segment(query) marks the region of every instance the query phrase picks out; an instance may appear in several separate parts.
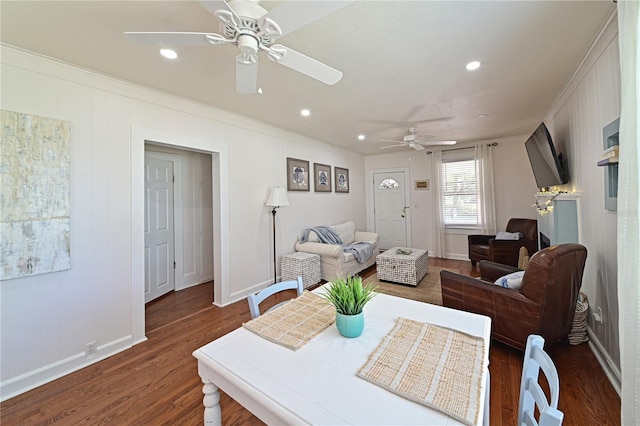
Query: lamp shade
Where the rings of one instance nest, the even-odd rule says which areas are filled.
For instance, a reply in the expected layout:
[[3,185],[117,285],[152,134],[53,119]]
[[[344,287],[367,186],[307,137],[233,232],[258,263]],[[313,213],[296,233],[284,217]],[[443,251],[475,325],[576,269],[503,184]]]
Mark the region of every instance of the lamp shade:
[[288,206],[289,204],[285,188],[280,187],[273,187],[265,206],[275,207]]

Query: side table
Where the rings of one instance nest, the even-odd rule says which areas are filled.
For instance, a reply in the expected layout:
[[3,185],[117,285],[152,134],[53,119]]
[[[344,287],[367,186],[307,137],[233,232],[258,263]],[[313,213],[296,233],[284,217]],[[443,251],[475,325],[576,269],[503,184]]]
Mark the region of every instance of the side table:
[[305,289],[320,282],[321,281],[320,264],[320,256],[316,254],[301,252],[295,252],[281,256],[281,277],[282,281],[295,279],[299,276],[302,276],[303,284]]

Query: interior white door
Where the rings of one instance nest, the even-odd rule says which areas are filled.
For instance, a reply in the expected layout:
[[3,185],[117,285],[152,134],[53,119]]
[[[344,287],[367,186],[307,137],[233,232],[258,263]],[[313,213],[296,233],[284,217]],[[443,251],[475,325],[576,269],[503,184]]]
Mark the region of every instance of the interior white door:
[[408,208],[405,191],[405,173],[401,171],[396,172],[390,172],[374,173],[373,185],[374,203],[374,212],[375,230],[379,235],[379,246],[381,250],[385,250],[395,247],[407,247],[407,220]]
[[174,221],[173,184],[173,162],[155,158],[145,155],[145,303],[161,296],[174,289],[175,284]]

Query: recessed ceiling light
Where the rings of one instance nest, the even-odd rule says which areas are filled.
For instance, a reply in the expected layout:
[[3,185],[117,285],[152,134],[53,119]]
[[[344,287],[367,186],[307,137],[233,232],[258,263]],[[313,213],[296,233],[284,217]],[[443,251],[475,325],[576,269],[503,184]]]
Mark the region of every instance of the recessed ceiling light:
[[473,61],[471,62],[470,62],[466,65],[466,69],[472,71],[470,70],[475,70],[479,68],[481,65],[482,64],[478,61]]
[[168,49],[161,49],[160,51],[161,55],[169,59],[175,59],[179,56],[177,54],[174,50]]
[[260,94],[263,94],[263,91],[261,87],[259,87],[257,91],[259,95]]
[[364,140],[366,138],[364,134],[360,134],[357,136],[358,140]]
[[301,115],[305,117],[308,117],[310,114],[310,110],[306,109],[302,109],[300,112]]

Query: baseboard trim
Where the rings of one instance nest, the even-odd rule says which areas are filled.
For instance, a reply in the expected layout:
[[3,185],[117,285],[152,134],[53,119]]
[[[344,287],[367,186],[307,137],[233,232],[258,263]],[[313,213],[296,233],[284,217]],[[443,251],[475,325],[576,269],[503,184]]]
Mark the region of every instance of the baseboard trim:
[[598,339],[596,338],[594,333],[588,325],[587,328],[587,332],[589,336],[589,346],[617,393],[621,397],[621,373]]
[[133,343],[131,334],[122,338],[97,347],[97,356],[89,358],[85,358],[85,353],[77,353],[67,358],[15,377],[0,383],[0,401],[4,401],[26,392],[86,367],[132,347]]
[[444,255],[446,259],[459,260],[469,260],[469,258],[467,254],[460,254],[448,253]]
[[230,294],[228,299],[226,303],[222,304],[212,303],[216,306],[220,307],[224,307],[241,300],[246,298],[250,294],[256,293],[274,283],[270,280],[253,285],[249,288],[236,292]]

